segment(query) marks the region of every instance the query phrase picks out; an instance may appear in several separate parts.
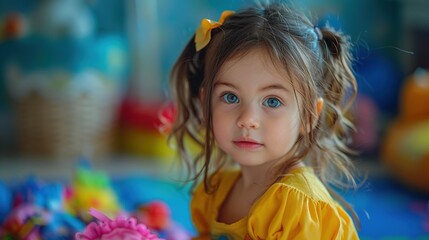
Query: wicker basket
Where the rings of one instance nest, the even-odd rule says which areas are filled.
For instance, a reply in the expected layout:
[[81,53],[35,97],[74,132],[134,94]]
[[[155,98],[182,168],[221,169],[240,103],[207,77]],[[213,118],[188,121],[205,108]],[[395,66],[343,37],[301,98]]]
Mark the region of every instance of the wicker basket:
[[112,132],[114,107],[112,103],[108,101],[102,101],[83,94],[79,97],[72,99],[64,99],[56,101],[43,97],[38,94],[30,94],[24,98],[15,100],[15,106],[16,122],[18,138],[18,147],[21,153],[25,155],[61,158],[72,158],[90,154],[91,158],[104,155],[110,152],[112,145]]

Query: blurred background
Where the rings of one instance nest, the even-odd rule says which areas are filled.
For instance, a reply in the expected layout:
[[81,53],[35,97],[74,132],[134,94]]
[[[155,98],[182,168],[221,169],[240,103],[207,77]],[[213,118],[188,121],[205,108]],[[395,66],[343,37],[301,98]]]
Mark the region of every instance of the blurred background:
[[[192,232],[187,205],[189,197],[171,178],[181,171],[169,167],[175,160],[174,152],[167,144],[166,133],[174,117],[174,111],[169,98],[168,80],[173,64],[203,18],[217,19],[224,9],[236,10],[253,2],[249,0],[189,0],[183,1],[161,0],[16,0],[12,1],[0,0],[0,184],[0,211],[0,224],[16,204],[16,196],[30,185],[33,193],[50,184],[34,184],[34,178],[47,182],[78,183],[82,168],[90,171],[98,188],[114,191],[102,199],[109,202],[113,193],[115,199],[115,208],[135,209],[136,205],[160,199],[170,208],[172,220],[181,224],[184,230]],[[350,35],[359,92],[351,113],[358,131],[354,134],[353,148],[357,149],[356,164],[367,179],[357,192],[344,192],[344,196],[353,204],[362,224],[361,239],[429,239],[429,76],[426,71],[429,66],[429,2],[425,0],[300,0],[291,3],[311,17],[315,25],[322,26],[329,25]]]

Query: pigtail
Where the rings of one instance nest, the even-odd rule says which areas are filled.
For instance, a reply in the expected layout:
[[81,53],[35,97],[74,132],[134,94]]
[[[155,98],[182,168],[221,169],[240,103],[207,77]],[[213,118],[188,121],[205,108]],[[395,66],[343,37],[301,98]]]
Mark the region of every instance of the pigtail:
[[[346,155],[355,153],[348,147],[351,141],[351,130],[355,129],[349,118],[349,111],[357,92],[357,84],[351,66],[350,46],[348,38],[329,28],[321,28],[322,37],[320,43],[324,64],[324,69],[322,78],[323,82],[319,88],[322,92],[321,94],[324,99],[325,105],[319,122],[320,134],[322,135],[318,144],[324,156],[318,158],[319,169],[329,171],[320,174],[323,181],[333,183],[337,185],[344,185],[343,178],[332,177],[331,172],[342,172],[347,182],[356,185],[351,170],[353,165]],[[334,171],[331,167],[339,169],[341,171]],[[323,176],[330,176],[329,179],[323,179]]]
[[357,92],[357,84],[351,66],[352,58],[350,52],[350,45],[349,38],[330,28],[325,28],[321,30],[322,35],[321,46],[326,64],[327,68],[325,74],[325,78],[329,83],[325,89],[326,91],[330,89],[333,91],[325,97],[329,97],[332,102],[339,106],[345,111],[349,110]]
[[360,222],[352,207],[337,193],[333,189],[328,186],[331,184],[337,186],[356,189],[357,185],[354,175],[356,170],[351,160],[348,156],[356,153],[349,147],[351,142],[351,132],[355,130],[353,124],[350,119],[350,110],[357,93],[357,83],[351,65],[352,57],[350,53],[350,43],[348,38],[340,33],[330,28],[322,28],[320,30],[322,37],[320,41],[324,64],[323,83],[320,87],[325,104],[319,123],[319,139],[322,139],[317,144],[318,148],[322,150],[317,163],[321,180],[327,185],[330,192],[342,205],[348,209],[354,218],[358,228],[360,228]]

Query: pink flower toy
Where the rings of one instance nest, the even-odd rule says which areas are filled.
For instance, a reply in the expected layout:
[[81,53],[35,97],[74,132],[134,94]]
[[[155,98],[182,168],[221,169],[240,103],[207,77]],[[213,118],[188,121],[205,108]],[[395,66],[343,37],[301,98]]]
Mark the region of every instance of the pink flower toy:
[[76,240],[119,240],[123,239],[132,240],[163,240],[154,233],[149,230],[147,226],[141,223],[138,223],[136,219],[134,218],[117,217],[116,219],[112,220],[106,216],[102,213],[92,208],[88,212],[98,220],[98,222],[92,222],[88,224],[84,231],[76,234]]

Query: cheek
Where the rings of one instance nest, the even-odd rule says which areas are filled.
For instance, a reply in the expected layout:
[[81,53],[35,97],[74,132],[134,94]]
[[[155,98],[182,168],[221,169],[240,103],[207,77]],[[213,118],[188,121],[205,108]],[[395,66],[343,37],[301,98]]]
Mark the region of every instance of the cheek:
[[231,126],[231,122],[230,121],[225,115],[218,111],[214,110],[212,116],[213,132],[217,140],[223,136],[227,134],[224,134],[229,131],[227,129]]
[[232,137],[230,134],[231,133],[231,129],[229,129],[229,124],[225,120],[225,118],[216,118],[218,119],[213,118],[213,134],[214,140],[219,148],[223,150],[224,151],[229,148],[227,143],[229,143]]
[[288,119],[279,119],[278,121],[274,122],[273,122],[267,126],[266,131],[267,137],[274,141],[286,143],[284,142],[295,142],[300,132],[300,127],[299,120],[286,118]]

